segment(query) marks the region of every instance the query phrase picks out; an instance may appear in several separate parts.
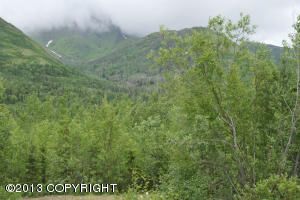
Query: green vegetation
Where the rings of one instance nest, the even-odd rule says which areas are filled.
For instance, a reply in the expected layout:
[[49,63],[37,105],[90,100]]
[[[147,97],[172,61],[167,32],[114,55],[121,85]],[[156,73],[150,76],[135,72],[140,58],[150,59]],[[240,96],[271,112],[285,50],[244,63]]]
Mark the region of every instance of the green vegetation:
[[39,98],[43,99],[47,96],[59,96],[67,94],[71,96],[81,97],[83,99],[88,96],[93,97],[93,101],[98,101],[104,97],[104,90],[110,98],[113,91],[117,91],[122,92],[127,91],[116,86],[108,81],[90,78],[77,70],[67,67],[50,55],[40,46],[12,25],[0,19],[0,36],[1,40],[0,45],[0,76],[4,79],[2,83],[6,89],[4,92],[3,102],[7,104],[14,104],[21,101],[24,101],[27,95],[36,94]]
[[25,101],[26,97],[32,94],[37,95],[40,99],[44,99],[49,96],[54,96],[54,97],[67,95],[72,96],[75,98],[79,98],[83,101],[89,101],[98,102],[103,98],[105,94],[110,98],[119,95],[115,92],[123,93],[127,91],[125,88],[118,87],[108,81],[95,79],[89,77],[73,69],[70,69],[62,65],[57,65],[25,64],[21,64],[17,65],[2,65],[0,68],[0,75],[3,79],[3,84],[6,89],[4,90],[3,103],[10,104],[14,104]]
[[34,39],[39,42],[42,46],[46,46],[48,42],[52,40],[48,47],[51,50],[53,50],[62,56],[62,60],[64,63],[74,65],[79,67],[83,64],[97,58],[111,53],[116,46],[122,46],[123,43],[128,43],[134,39],[133,37],[123,34],[119,28],[114,26],[110,26],[108,30],[104,30],[100,33],[94,30],[89,30],[83,31],[76,27],[68,28],[54,29],[49,31],[45,31],[35,32],[31,34]]
[[[149,63],[160,67],[154,68],[163,79],[158,89],[148,93],[140,92],[132,98],[114,85],[104,85],[99,82],[61,65],[26,64],[22,65],[1,65],[3,78],[0,85],[1,98],[0,113],[0,185],[11,183],[117,183],[120,196],[125,199],[172,199],[176,200],[221,199],[227,200],[238,199],[296,200],[300,198],[300,131],[299,127],[300,89],[300,15],[295,25],[290,44],[286,41],[280,62],[274,62],[270,49],[263,45],[254,48],[248,40],[249,35],[254,33],[255,29],[250,23],[250,17],[241,15],[240,20],[236,23],[219,16],[210,19],[208,28],[188,30],[188,34],[179,32],[163,30],[150,36],[147,44],[137,43],[147,49],[151,43],[153,50],[147,57]],[[126,63],[126,57],[139,52],[126,50],[120,62]],[[0,197],[8,199],[19,198],[0,190]],[[15,101],[11,100],[11,89],[17,90],[12,94],[23,94]],[[24,193],[22,196],[50,195],[46,193]],[[161,38],[159,43],[152,43],[152,37]],[[147,53],[139,50],[141,56]]]
[[34,62],[40,64],[59,64],[59,61],[58,61],[52,57],[42,48],[32,40],[25,35],[19,30],[12,25],[6,22],[0,17],[0,36],[1,40],[0,45],[0,65],[30,63]]
[[[56,29],[32,34],[33,38],[43,45],[47,44],[48,41],[53,40],[53,42],[49,45],[49,49],[54,51],[62,55],[61,62],[74,66],[85,72],[89,75],[99,79],[105,79],[117,83],[121,85],[125,85],[133,90],[140,89],[146,91],[153,90],[157,84],[163,78],[161,74],[162,68],[148,59],[147,55],[153,51],[157,51],[161,45],[162,37],[160,33],[153,33],[144,37],[135,37],[123,34],[119,28],[112,26],[106,32],[98,33],[92,30],[82,31],[77,27]],[[282,48],[271,45],[266,45],[270,50],[275,61],[279,63]],[[202,32],[209,31],[205,28],[194,27],[196,28],[188,28],[176,32],[180,36],[189,35],[194,31]],[[249,42],[249,49],[254,52],[260,45],[259,43]]]

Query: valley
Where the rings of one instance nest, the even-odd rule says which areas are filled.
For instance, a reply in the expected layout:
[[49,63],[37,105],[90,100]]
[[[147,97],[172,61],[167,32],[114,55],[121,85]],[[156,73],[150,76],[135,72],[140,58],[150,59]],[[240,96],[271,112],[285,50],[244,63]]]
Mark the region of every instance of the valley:
[[[123,32],[118,26],[110,24],[106,30],[98,29],[81,29],[77,25],[36,31],[27,35],[10,23],[0,18],[0,200],[10,200],[90,199],[109,200],[115,199],[184,200],[213,199],[232,200],[283,199],[296,200],[300,198],[300,186],[299,115],[300,47],[300,15],[295,25],[290,43],[280,47],[249,40],[250,36],[255,33],[255,26],[251,25],[250,16],[241,14],[237,23],[219,15],[209,19],[207,27],[186,28],[178,31],[163,28],[158,32],[139,37]],[[117,195],[87,196],[67,192],[62,195],[59,191],[51,196],[45,191],[38,193],[7,192],[6,184],[84,184],[117,183]]]

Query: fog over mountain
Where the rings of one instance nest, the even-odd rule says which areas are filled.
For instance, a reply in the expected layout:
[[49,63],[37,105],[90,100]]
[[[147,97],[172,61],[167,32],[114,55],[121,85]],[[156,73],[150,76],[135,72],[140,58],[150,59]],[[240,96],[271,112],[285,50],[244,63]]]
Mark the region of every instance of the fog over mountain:
[[195,26],[203,26],[207,25],[208,18],[220,14],[232,19],[238,19],[240,12],[251,15],[253,24],[258,25],[257,34],[253,39],[269,43],[280,45],[282,39],[287,38],[288,33],[292,31],[291,27],[296,17],[300,12],[300,0],[242,0],[230,0],[226,1],[218,0],[212,0],[208,1],[204,0],[146,0],[142,1],[138,0],[42,0],[0,0],[0,17],[14,24],[26,32],[37,30],[42,30],[67,26],[72,26],[75,24],[82,29],[91,29],[99,31],[105,31],[110,23],[117,25],[126,33],[140,35],[144,35],[158,30],[160,25],[164,25],[172,29],[178,29]]

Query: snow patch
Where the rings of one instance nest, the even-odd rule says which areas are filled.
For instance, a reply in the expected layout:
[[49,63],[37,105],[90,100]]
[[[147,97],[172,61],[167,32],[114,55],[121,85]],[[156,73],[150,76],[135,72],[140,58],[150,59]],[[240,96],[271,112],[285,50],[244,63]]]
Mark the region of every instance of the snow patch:
[[53,54],[60,58],[62,58],[62,56],[54,51],[52,50],[50,50]]
[[126,41],[127,37],[125,34],[122,34],[122,36]]
[[49,46],[53,41],[54,40],[49,40],[47,44],[46,45],[47,49]]
[[[56,52],[50,49],[50,53],[51,52],[56,56],[60,58],[62,58],[62,56]],[[49,40],[47,44],[46,43],[46,48],[49,48],[49,46],[53,41],[54,40]]]

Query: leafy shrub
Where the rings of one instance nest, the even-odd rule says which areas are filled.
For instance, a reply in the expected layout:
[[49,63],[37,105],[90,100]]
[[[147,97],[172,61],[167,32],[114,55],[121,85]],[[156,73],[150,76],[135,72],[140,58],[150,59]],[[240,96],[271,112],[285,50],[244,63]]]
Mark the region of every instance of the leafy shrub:
[[286,176],[282,176],[274,175],[269,178],[261,181],[254,187],[246,187],[242,193],[242,194],[237,196],[236,199],[253,200],[261,199],[266,200],[296,200],[300,199],[300,187],[299,180],[296,178],[289,178]]

